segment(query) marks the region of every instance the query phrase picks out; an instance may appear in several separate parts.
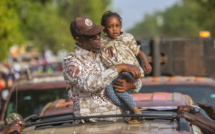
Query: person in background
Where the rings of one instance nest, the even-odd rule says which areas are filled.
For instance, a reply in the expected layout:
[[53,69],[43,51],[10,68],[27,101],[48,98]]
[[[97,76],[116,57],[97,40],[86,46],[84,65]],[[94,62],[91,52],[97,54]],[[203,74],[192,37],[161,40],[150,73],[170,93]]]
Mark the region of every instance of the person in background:
[[20,134],[20,133],[23,129],[25,125],[23,121],[17,120],[13,122],[9,124],[8,124],[4,127],[2,127],[4,128],[0,130],[0,134],[9,134],[13,132],[18,132],[18,134]]
[[18,132],[16,133],[20,134],[20,132],[24,129],[25,125],[25,124],[22,120],[24,119],[21,117],[22,116],[16,113],[12,113],[10,114],[6,117],[5,123],[6,121],[6,125],[0,130],[0,134],[9,134],[13,132]]
[[[137,66],[140,70],[141,74],[141,78],[145,77],[144,76],[144,73],[143,68],[148,75],[152,70],[152,68],[147,59],[146,55],[140,50],[140,46],[138,46],[134,38],[131,34],[127,33],[121,31],[122,25],[122,19],[119,14],[115,12],[108,11],[103,14],[101,21],[101,25],[102,25],[106,28],[102,31],[104,31],[107,35],[101,37],[101,44],[102,44],[100,53],[103,61],[107,67],[111,67],[120,64],[124,63],[125,64],[132,64]],[[118,87],[114,86],[113,86],[116,82],[117,81],[113,81],[105,90],[105,95],[110,99],[117,105],[121,107],[125,108],[135,114],[142,114],[141,112],[136,105],[135,101],[133,99],[129,94],[128,92],[113,90]],[[123,72],[122,78],[123,77],[127,76],[131,81],[136,81],[138,80],[132,78],[130,74],[126,72]],[[142,60],[144,64],[142,69],[136,57],[137,56]],[[139,79],[139,82],[141,82],[141,79]]]
[[215,134],[215,121],[214,123],[215,117],[215,107],[208,105],[200,103],[198,103],[198,106],[202,108],[211,119],[210,119],[206,117],[201,113],[195,113],[191,111],[193,111],[193,107],[189,106],[179,106],[178,111],[178,117],[182,117],[184,118],[192,124],[196,125],[197,126],[201,129],[204,134]]
[[[122,114],[123,110],[111,102],[107,97],[103,95],[104,88],[106,88],[112,81],[118,77],[121,72],[126,72],[130,73],[133,78],[137,79],[141,76],[138,66],[127,64],[120,64],[107,68],[102,61],[99,54],[101,45],[100,38],[100,34],[104,27],[96,24],[88,17],[77,17],[71,22],[70,29],[71,33],[73,37],[76,42],[75,45],[74,50],[65,57],[63,63],[63,67],[64,77],[68,85],[68,94],[73,101],[73,110],[74,116],[81,116],[104,115],[111,115]],[[123,88],[127,90],[135,90],[135,83],[139,88],[143,83],[128,82],[123,78],[120,83],[117,83],[118,88],[116,90]],[[88,120],[95,122],[101,120],[116,121],[118,118],[98,118],[94,119],[92,118]],[[79,121],[74,122],[79,124]],[[83,122],[85,120],[80,120]]]

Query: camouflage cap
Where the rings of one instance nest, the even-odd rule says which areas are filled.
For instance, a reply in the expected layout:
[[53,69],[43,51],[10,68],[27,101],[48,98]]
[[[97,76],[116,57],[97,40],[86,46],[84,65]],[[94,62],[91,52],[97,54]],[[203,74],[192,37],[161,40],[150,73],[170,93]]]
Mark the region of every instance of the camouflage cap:
[[17,120],[21,120],[22,122],[23,119],[21,115],[17,113],[13,113],[9,114],[6,118],[6,122],[5,120],[6,124],[9,124]]

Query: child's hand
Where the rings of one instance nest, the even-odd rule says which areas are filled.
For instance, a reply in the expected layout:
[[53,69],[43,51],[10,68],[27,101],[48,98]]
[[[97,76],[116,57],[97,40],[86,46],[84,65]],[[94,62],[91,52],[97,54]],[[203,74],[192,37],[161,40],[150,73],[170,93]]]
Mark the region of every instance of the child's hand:
[[143,68],[146,73],[148,74],[152,71],[152,67],[151,66],[148,62],[149,61],[145,62],[144,63]]

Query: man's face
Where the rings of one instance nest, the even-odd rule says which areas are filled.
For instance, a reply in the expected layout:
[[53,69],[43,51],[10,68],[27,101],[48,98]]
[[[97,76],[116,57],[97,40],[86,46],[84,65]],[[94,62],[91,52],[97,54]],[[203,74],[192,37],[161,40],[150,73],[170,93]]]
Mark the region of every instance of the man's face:
[[80,36],[79,39],[79,43],[78,41],[79,46],[80,46],[84,49],[89,50],[87,51],[91,51],[95,53],[96,51],[100,49],[101,45],[100,38],[100,33],[96,34],[98,35],[88,36]]

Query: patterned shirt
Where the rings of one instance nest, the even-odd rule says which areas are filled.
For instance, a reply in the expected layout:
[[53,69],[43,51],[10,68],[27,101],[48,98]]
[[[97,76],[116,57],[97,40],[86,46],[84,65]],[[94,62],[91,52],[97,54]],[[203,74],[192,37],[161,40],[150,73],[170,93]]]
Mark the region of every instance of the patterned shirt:
[[[101,38],[102,47],[100,52],[102,59],[102,60],[106,65],[106,66],[110,67],[114,65],[124,63],[128,64],[132,64],[138,66],[140,70],[142,79],[144,76],[144,72],[140,65],[139,64],[138,59],[137,61],[136,57],[140,49],[140,46],[138,46],[133,36],[134,35],[132,35],[128,33],[123,33],[115,39],[112,39],[110,38],[106,35]],[[108,48],[110,47],[114,48],[112,50],[113,56],[112,58],[107,55],[106,53],[106,49]]]
[[[101,115],[120,114],[123,112],[122,111],[119,107],[115,105],[103,95],[103,89],[107,87],[118,75],[116,68],[114,66],[108,69],[106,68],[102,62],[100,57],[98,53],[96,56],[90,51],[83,49],[77,45],[75,45],[74,51],[68,54],[64,59],[63,68],[64,66],[64,77],[69,87],[68,93],[71,98],[73,101],[73,112],[75,116],[80,116]],[[76,67],[80,70],[77,75],[73,72]],[[106,120],[113,121],[117,119],[115,118],[107,118],[109,119],[105,119]],[[94,121],[99,120],[97,119],[91,119],[91,121]]]
[[[64,69],[64,77],[69,87],[68,94],[73,101],[73,112],[75,116],[80,116],[103,115],[112,115],[124,113],[126,111],[122,111],[119,107],[114,104],[107,98],[103,94],[104,88],[106,88],[112,81],[118,77],[118,73],[114,65],[108,69],[102,61],[98,51],[96,56],[90,51],[83,49],[77,45],[75,45],[74,51],[68,54],[64,59],[63,67]],[[135,89],[129,89],[133,92],[138,92],[143,84],[139,78],[135,85]],[[117,118],[105,118],[99,120],[104,120],[115,121]],[[78,67],[79,72],[77,73],[73,70]],[[91,121],[95,121],[100,119],[90,119]]]

